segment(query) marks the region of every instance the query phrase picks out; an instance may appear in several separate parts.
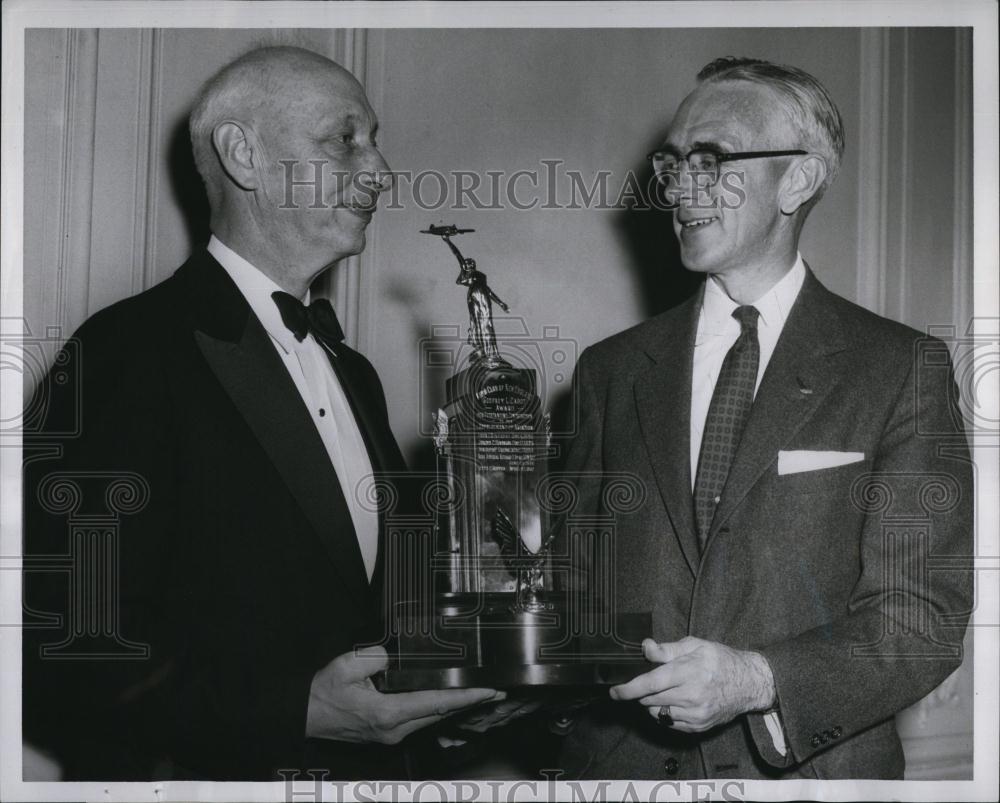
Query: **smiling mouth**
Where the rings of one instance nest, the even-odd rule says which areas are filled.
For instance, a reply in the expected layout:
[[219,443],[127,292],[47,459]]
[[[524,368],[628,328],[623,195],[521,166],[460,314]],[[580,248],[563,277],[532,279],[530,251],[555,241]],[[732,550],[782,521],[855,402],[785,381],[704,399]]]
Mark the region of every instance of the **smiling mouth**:
[[366,220],[370,219],[372,215],[376,210],[376,206],[372,205],[367,206],[353,205],[344,205],[342,208],[353,214]]
[[703,218],[686,221],[681,221],[682,230],[691,230],[704,227],[718,220],[717,216],[716,217]]

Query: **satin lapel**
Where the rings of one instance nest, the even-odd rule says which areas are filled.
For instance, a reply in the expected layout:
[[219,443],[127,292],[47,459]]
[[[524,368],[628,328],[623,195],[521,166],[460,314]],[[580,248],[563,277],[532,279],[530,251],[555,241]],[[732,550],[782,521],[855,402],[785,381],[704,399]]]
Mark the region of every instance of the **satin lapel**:
[[778,451],[793,438],[840,379],[842,369],[829,356],[847,348],[840,321],[824,298],[831,295],[807,269],[806,278],[790,313],[762,380],[715,516],[705,551],[709,549],[719,529],[733,513],[765,471],[777,459]]
[[670,325],[658,332],[656,343],[650,343],[647,352],[653,363],[645,374],[637,378],[634,384],[634,395],[644,443],[662,499],[672,523],[681,549],[692,575],[696,574],[699,558],[699,546],[694,522],[690,467],[690,415],[693,353],[701,296],[700,292],[680,306]]
[[199,286],[200,322],[196,321],[195,339],[208,364],[264,449],[321,540],[348,589],[360,599],[367,586],[365,569],[350,514],[335,471],[304,403],[267,334],[221,266],[209,258],[202,271],[220,273],[194,279]]

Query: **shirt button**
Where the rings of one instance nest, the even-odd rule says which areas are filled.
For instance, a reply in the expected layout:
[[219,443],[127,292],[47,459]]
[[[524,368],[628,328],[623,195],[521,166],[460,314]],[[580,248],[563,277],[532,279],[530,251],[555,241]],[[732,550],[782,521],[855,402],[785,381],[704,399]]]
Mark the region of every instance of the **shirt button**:
[[679,767],[678,761],[673,757],[669,757],[664,764],[664,770],[667,774],[672,776],[677,774]]
[[714,503],[717,504],[721,501],[721,496],[718,496],[714,497]]
[[326,413],[325,409],[324,408],[320,408],[318,412],[318,413],[320,417],[324,417]]

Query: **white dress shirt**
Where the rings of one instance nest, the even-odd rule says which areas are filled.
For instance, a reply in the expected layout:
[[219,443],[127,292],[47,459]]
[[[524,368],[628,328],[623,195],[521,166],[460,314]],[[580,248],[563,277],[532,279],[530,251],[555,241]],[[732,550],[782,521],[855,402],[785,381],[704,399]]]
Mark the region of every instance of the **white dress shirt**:
[[[694,351],[691,404],[690,450],[692,493],[696,479],[702,437],[710,403],[726,355],[741,333],[740,323],[731,315],[739,304],[729,297],[714,277],[709,277],[705,283],[702,305],[699,316]],[[751,304],[760,312],[757,327],[760,356],[754,393],[756,393],[793,304],[805,279],[805,265],[800,253],[793,266],[771,289]],[[774,711],[764,715],[764,721],[776,749],[783,756],[787,754],[787,745],[779,716]]]
[[[326,354],[326,348],[309,333],[300,343],[283,322],[271,294],[283,288],[212,235],[207,249],[228,273],[265,329],[307,408],[334,467],[354,525],[369,581],[373,574],[378,549],[378,515],[371,505],[362,505],[359,499],[374,498],[366,493],[373,480],[373,470],[365,444],[344,390]],[[309,292],[303,302],[309,304]]]
[[[729,297],[715,278],[710,276],[705,282],[703,300],[699,316],[694,349],[691,403],[690,434],[691,483],[693,493],[703,432],[714,389],[726,355],[740,335],[741,327],[732,314],[739,304]],[[796,299],[805,277],[805,264],[799,253],[792,268],[769,290],[751,304],[759,311],[757,330],[760,353],[755,392],[759,386],[791,308]]]

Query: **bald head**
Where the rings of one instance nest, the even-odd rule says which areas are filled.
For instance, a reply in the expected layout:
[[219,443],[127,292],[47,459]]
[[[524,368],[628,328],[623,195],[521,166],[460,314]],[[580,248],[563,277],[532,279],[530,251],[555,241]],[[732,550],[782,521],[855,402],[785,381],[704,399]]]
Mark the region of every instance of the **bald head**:
[[364,250],[366,229],[376,209],[379,194],[391,185],[390,169],[376,146],[377,119],[361,85],[348,71],[321,55],[295,47],[270,47],[253,50],[226,66],[205,85],[191,115],[190,126],[195,162],[204,180],[211,209],[210,227],[214,235],[285,289],[301,298],[314,278],[341,259]]
[[212,208],[217,206],[225,174],[220,165],[212,143],[213,130],[221,123],[228,120],[238,121],[263,132],[274,122],[283,119],[289,106],[300,102],[308,94],[305,90],[309,85],[320,86],[327,91],[350,93],[364,92],[353,75],[332,60],[311,51],[292,46],[275,46],[255,49],[238,58],[221,69],[203,86],[189,118],[189,127],[195,164],[205,184]]

